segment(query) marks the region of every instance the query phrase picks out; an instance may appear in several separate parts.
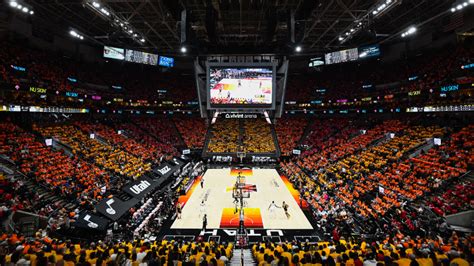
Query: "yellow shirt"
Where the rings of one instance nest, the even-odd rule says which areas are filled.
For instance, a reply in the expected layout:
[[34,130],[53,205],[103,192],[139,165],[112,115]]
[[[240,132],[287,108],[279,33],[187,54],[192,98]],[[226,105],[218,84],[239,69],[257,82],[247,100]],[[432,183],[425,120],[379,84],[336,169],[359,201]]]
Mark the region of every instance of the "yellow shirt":
[[394,262],[398,263],[399,266],[410,266],[411,260],[407,258],[402,258]]
[[450,266],[456,265],[461,266],[469,266],[469,262],[464,259],[460,258],[456,258],[454,259],[450,262]]

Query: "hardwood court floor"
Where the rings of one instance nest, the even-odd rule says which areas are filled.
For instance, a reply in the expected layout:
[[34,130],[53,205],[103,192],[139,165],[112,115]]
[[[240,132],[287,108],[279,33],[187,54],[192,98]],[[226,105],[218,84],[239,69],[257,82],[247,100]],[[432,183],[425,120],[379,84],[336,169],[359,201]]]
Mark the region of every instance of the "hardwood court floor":
[[[278,173],[275,169],[253,169],[246,177],[246,184],[252,185],[256,185],[256,192],[250,192],[250,198],[245,200],[246,204],[245,220],[247,228],[280,229],[288,229],[309,230],[313,228],[296,201],[297,195],[295,190],[291,190],[290,184],[280,177]],[[207,170],[204,176],[204,186],[202,189],[198,180],[194,189],[190,189],[190,195],[187,196],[183,207],[181,219],[176,219],[170,229],[202,229],[202,216],[207,213],[208,229],[216,229],[229,227],[230,224],[238,223],[238,215],[233,216],[235,207],[232,196],[232,187],[236,180],[235,171],[231,176],[231,168],[224,169],[211,169]],[[287,218],[282,208],[277,208],[272,212],[268,209],[272,201],[275,201],[276,205],[281,207],[284,200],[289,206],[290,218]],[[205,207],[201,207],[201,201],[205,200]]]

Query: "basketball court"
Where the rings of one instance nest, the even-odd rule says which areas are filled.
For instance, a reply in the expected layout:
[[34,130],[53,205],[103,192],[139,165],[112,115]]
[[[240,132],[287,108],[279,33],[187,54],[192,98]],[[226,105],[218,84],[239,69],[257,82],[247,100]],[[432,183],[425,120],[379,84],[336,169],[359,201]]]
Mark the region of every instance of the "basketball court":
[[[299,194],[284,176],[280,176],[275,169],[236,169],[226,168],[222,169],[208,169],[203,177],[203,188],[201,188],[201,178],[196,179],[192,187],[186,195],[180,197],[179,202],[183,205],[181,219],[176,219],[170,229],[202,229],[203,214],[207,214],[207,229],[217,229],[234,228],[238,226],[239,218],[233,198],[233,188],[239,174],[245,177],[246,189],[251,196],[245,199],[244,212],[245,226],[249,228],[295,230],[309,230],[313,229],[299,205]],[[282,206],[284,200],[289,206],[288,210],[290,217],[286,216]],[[277,208],[269,208],[273,200]]]

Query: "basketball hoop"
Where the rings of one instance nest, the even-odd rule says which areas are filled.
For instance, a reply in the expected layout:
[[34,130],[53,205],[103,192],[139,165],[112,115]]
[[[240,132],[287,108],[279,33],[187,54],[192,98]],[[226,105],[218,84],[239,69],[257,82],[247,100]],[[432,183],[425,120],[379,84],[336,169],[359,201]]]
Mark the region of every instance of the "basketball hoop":
[[245,158],[246,154],[245,152],[237,152],[237,157],[240,159],[240,163],[242,163],[244,158]]

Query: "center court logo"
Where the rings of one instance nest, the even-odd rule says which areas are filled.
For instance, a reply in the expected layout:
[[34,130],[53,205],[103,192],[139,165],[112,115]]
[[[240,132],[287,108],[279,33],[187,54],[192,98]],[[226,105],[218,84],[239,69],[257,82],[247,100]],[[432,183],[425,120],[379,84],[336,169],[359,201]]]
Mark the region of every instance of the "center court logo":
[[143,180],[138,184],[134,185],[129,189],[136,195],[138,195],[147,189],[151,185],[148,181],[144,180]]

